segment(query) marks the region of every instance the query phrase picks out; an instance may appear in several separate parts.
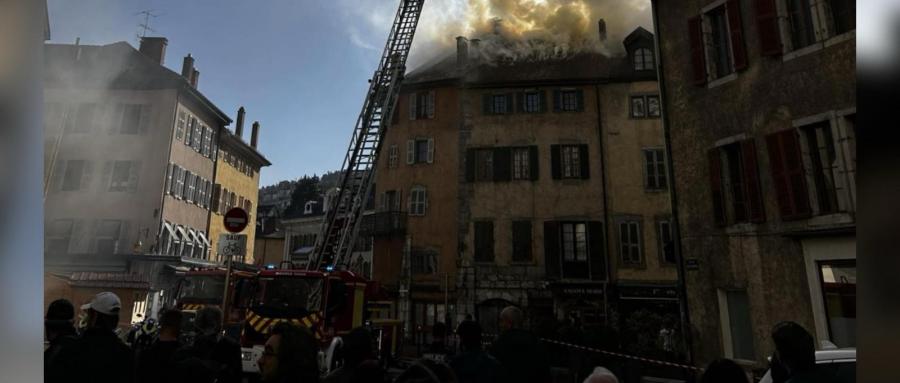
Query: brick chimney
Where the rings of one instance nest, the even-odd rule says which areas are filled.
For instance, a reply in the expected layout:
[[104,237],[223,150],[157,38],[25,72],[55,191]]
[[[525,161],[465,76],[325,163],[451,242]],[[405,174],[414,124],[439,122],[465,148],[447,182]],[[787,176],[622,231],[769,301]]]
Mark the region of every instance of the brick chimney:
[[163,37],[142,37],[140,44],[139,51],[160,65],[164,65],[165,52],[167,45],[167,39]]
[[468,40],[462,36],[456,37],[457,43],[457,66],[462,68],[468,65]]
[[599,38],[601,42],[605,41],[607,38],[607,32],[605,20],[601,18],[598,22]]
[[260,125],[258,121],[254,121],[252,125],[251,138],[250,144],[254,149],[257,148],[258,137],[259,129]]
[[189,53],[184,59],[181,74],[184,78],[190,81],[193,74],[194,68],[194,58]]
[[243,106],[242,106],[238,109],[235,128],[235,134],[238,138],[242,138],[243,126],[245,115],[245,110]]
[[471,39],[470,41],[469,58],[470,62],[474,64],[478,64],[481,60],[481,49],[480,45],[481,41],[480,39]]
[[196,89],[198,84],[200,72],[195,69],[194,68],[191,76],[190,81],[191,86],[195,88]]

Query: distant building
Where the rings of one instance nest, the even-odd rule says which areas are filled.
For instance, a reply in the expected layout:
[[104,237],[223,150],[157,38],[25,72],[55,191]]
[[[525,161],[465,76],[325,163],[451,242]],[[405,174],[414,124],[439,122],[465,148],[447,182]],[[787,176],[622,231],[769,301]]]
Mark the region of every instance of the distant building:
[[293,191],[296,185],[296,181],[282,181],[277,184],[263,187],[259,189],[259,204],[261,205],[274,206],[278,214],[282,216],[290,204]]
[[677,2],[653,0],[661,59],[664,111],[670,133],[681,243],[685,264],[694,359],[700,367],[720,357],[735,359],[752,369],[765,369],[774,349],[769,332],[779,321],[792,320],[807,328],[820,341],[828,340],[840,347],[856,347],[856,99],[855,1],[698,1]]

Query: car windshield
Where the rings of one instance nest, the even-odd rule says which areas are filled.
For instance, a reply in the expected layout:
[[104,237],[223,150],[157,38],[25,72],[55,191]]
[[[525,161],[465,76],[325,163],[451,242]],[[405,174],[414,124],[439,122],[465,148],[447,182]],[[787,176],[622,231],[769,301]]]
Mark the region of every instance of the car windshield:
[[279,277],[275,278],[264,278],[260,280],[260,286],[258,302],[259,307],[274,316],[288,316],[293,317],[306,315],[311,312],[318,311],[321,307],[321,303],[323,280],[319,278]]
[[204,300],[221,299],[223,295],[224,281],[224,275],[219,276],[213,275],[205,275],[201,276],[187,276],[183,279],[181,288],[178,295],[179,300],[186,298],[189,299],[200,299]]

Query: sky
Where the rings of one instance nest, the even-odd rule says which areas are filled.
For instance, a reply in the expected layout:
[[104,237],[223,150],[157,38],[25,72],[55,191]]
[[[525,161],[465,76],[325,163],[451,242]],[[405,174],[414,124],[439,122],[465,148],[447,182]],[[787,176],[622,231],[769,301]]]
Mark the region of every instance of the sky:
[[[280,181],[340,169],[371,76],[377,64],[397,8],[398,0],[268,0],[263,2],[227,0],[48,0],[52,43],[73,44],[78,37],[83,45],[102,45],[125,41],[137,48],[144,17],[138,13],[147,9],[157,16],[150,18],[148,36],[166,36],[168,43],[164,65],[180,74],[183,57],[190,53],[200,74],[198,89],[233,119],[240,105],[247,110],[244,133],[248,137],[252,121],[260,121],[258,150],[274,165],[261,169],[260,187]],[[455,45],[454,36],[472,34],[479,24],[466,15],[469,4],[487,4],[497,12],[520,15],[519,8],[545,4],[583,2],[579,0],[427,0],[407,67],[412,69],[433,57],[436,49],[449,49]],[[628,9],[627,24],[640,24],[649,30],[649,0],[604,0],[585,3],[607,3],[596,8],[607,14],[614,9]],[[480,10],[481,17],[504,16]],[[635,13],[640,22],[632,21]]]

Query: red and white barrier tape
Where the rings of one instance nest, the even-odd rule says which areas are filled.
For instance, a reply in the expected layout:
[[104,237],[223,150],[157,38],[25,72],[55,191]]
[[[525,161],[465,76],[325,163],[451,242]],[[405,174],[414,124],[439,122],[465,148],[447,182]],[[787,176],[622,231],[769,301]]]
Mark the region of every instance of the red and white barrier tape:
[[651,359],[625,354],[607,351],[588,347],[575,344],[567,343],[555,340],[543,338],[539,338],[545,342],[560,345],[585,351],[593,352],[640,361],[650,363],[675,367],[697,371],[702,371],[702,369],[697,367],[675,363]]

